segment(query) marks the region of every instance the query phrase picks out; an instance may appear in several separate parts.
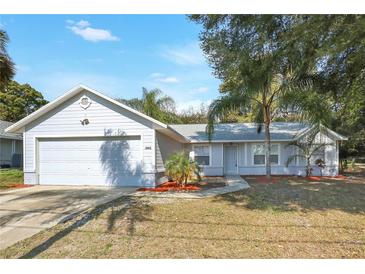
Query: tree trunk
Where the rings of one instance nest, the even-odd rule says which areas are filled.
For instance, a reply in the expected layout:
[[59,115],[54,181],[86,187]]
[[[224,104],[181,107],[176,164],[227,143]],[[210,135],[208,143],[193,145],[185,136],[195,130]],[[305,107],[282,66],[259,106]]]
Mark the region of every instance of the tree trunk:
[[310,158],[307,158],[307,161],[306,174],[307,177],[311,176],[311,171]]
[[271,179],[271,164],[270,160],[271,150],[271,140],[270,129],[271,117],[270,108],[271,102],[267,101],[267,96],[268,96],[270,92],[268,83],[266,83],[263,92],[262,97],[263,117],[265,128],[265,155],[266,175],[267,179]]
[[265,160],[266,168],[266,176],[269,180],[271,177],[271,164],[270,159],[271,149],[271,145],[270,128],[269,130],[270,123],[265,122],[265,154],[266,162]]

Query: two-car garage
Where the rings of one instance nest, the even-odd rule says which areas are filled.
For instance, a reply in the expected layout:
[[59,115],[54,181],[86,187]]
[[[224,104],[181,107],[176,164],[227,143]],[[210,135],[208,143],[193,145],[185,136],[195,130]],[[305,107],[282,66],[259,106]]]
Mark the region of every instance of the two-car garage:
[[128,185],[133,183],[135,175],[140,173],[141,165],[141,136],[123,136],[113,137],[110,136],[106,137],[78,137],[56,138],[38,138],[38,168],[39,184],[56,185],[117,185]]

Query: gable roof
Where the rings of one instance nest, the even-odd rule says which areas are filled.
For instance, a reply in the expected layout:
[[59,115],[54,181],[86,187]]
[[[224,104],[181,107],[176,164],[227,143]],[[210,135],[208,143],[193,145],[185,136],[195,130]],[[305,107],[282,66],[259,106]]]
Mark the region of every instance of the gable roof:
[[[264,141],[265,137],[264,131],[257,133],[257,123],[229,123],[227,124],[219,124],[215,125],[214,131],[211,142],[223,142],[252,141],[250,142],[259,141]],[[270,124],[271,141],[290,141],[301,136],[311,128],[309,124],[299,123],[274,122]],[[208,136],[205,130],[207,125],[205,124],[186,124],[182,125],[170,125],[169,127],[193,143],[200,142],[209,142]],[[346,140],[347,138],[327,129],[332,133],[336,140]]]
[[163,128],[167,128],[167,125],[155,119],[140,112],[105,95],[95,90],[84,85],[78,85],[67,92],[61,96],[50,102],[36,111],[5,129],[5,131],[9,133],[13,133],[17,132],[21,129],[26,125],[40,117],[49,111],[55,108],[61,104],[74,96],[80,92],[87,91],[96,95],[112,103],[141,117]]
[[6,132],[5,129],[14,124],[11,122],[4,121],[0,120],[0,138],[13,139],[22,140],[22,134]]

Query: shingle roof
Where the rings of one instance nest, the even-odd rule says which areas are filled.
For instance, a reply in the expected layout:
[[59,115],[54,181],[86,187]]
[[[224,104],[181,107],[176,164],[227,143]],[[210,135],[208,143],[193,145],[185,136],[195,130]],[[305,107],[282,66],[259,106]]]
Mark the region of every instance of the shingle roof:
[[12,133],[5,132],[5,129],[13,124],[14,123],[0,120],[0,138],[14,139],[21,140],[22,140],[22,134]]
[[[229,124],[219,124],[215,125],[214,133],[212,137],[212,142],[223,141],[263,141],[265,137],[263,129],[261,133],[257,133],[257,123],[231,123]],[[302,133],[310,128],[309,124],[297,123],[275,122],[270,125],[271,139],[274,140],[291,140],[299,134]],[[204,142],[208,141],[208,136],[206,133],[206,124],[185,124],[181,125],[170,125],[171,128],[188,139],[193,142]]]

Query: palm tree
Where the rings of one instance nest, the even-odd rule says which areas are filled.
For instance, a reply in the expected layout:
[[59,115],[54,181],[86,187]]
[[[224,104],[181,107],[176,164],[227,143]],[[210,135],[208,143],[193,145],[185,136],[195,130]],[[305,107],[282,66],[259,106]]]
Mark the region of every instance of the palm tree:
[[15,73],[15,66],[8,54],[6,50],[7,44],[9,40],[8,36],[6,32],[2,30],[0,30],[0,90],[2,90],[10,80],[11,80]]
[[[306,162],[306,175],[307,177],[312,175],[312,171],[311,160],[319,151],[327,146],[333,146],[333,143],[327,143],[323,142],[317,143],[317,134],[325,132],[323,126],[313,126],[302,138],[293,141],[288,144],[287,147],[292,146],[297,147],[300,153],[292,155],[286,160],[286,166],[288,167],[290,163],[298,159],[304,159]],[[324,159],[320,158],[315,159],[315,164],[322,169],[324,166]]]
[[167,176],[171,177],[174,180],[179,184],[184,185],[195,176],[200,180],[200,176],[199,173],[200,169],[197,163],[191,160],[185,151],[179,151],[181,152],[176,152],[170,155],[165,164]]
[[265,140],[266,175],[269,179],[271,175],[271,164],[269,160],[271,152],[271,144],[270,125],[273,119],[286,110],[293,108],[297,111],[301,110],[304,114],[304,108],[301,108],[303,100],[298,100],[298,93],[306,91],[310,89],[310,82],[296,79],[289,73],[285,75],[281,74],[275,74],[272,78],[267,81],[262,81],[253,77],[247,80],[245,86],[238,90],[230,91],[212,102],[209,108],[208,115],[207,133],[210,139],[214,132],[214,125],[224,119],[225,116],[233,111],[243,114],[250,113],[253,118],[253,122],[257,123],[257,131],[259,134],[264,126]]
[[142,98],[135,98],[127,100],[125,99],[116,99],[119,101],[147,115],[153,118],[166,123],[174,123],[178,122],[178,118],[175,112],[175,101],[170,96],[164,95],[162,91],[158,89],[153,89],[148,91],[146,88],[142,88]]

